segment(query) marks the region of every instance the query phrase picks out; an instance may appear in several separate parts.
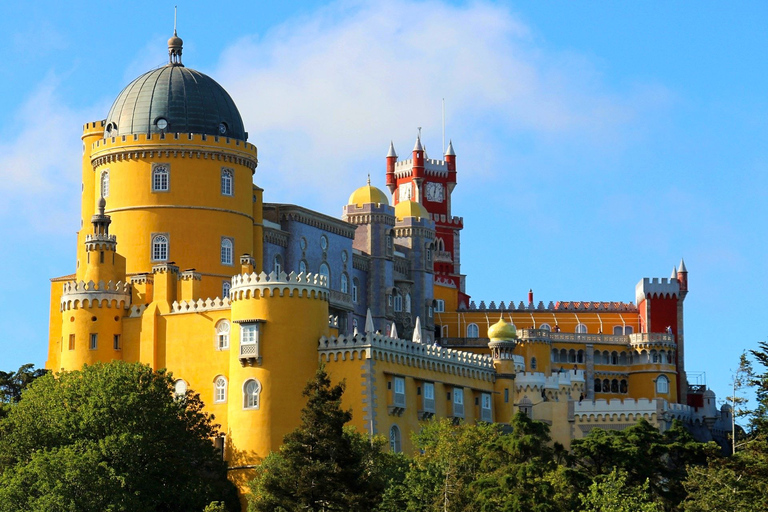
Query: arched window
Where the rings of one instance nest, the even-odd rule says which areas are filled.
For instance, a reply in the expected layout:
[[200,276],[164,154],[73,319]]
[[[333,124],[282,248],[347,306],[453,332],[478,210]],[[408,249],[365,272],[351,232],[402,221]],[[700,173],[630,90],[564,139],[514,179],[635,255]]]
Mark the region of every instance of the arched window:
[[401,438],[399,426],[393,425],[390,429],[390,451],[394,453],[401,453]]
[[588,331],[587,326],[584,324],[580,323],[576,325],[575,333],[583,334],[586,334]]
[[571,349],[568,353],[568,362],[571,363],[575,363],[576,361],[576,353],[575,349]]
[[320,275],[325,276],[328,284],[330,287],[330,270],[328,264],[324,262],[320,264],[319,271]]
[[101,174],[101,178],[100,189],[101,197],[105,198],[109,196],[110,183],[109,182],[109,170],[104,170]]
[[614,393],[618,393],[619,391],[619,383],[617,379],[613,379],[611,382],[611,392]]
[[231,285],[230,281],[224,281],[222,284],[222,298],[228,298],[230,294],[231,286]]
[[220,252],[221,260],[221,264],[226,265],[233,265],[233,242],[231,238],[223,237],[221,241],[221,248]]
[[651,350],[650,355],[652,364],[653,363],[658,363],[659,361],[659,359],[658,354],[656,350]]
[[659,394],[667,394],[669,391],[669,380],[665,375],[660,375],[656,380],[656,392]]
[[349,293],[349,279],[347,274],[346,273],[342,273],[341,278],[341,292],[344,293]]
[[577,363],[584,363],[584,352],[583,350],[579,350],[577,353]]
[[560,361],[561,363],[566,362],[568,361],[568,357],[566,349],[561,349],[560,354]]
[[531,365],[530,365],[532,370],[536,370],[537,368],[537,361],[535,357],[532,357],[531,360]]
[[661,351],[659,352],[660,356],[660,363],[662,364],[666,364],[667,362],[667,352],[665,351]]
[[594,382],[594,391],[597,392],[601,392],[602,387],[601,380],[599,379],[595,379]]
[[467,324],[466,330],[467,332],[466,337],[469,338],[478,338],[479,336],[479,329],[477,325],[473,323],[472,323],[468,325]]
[[436,250],[440,252],[444,252],[445,250],[445,246],[444,242],[442,238],[437,238],[436,243],[435,241],[436,249]]
[[152,261],[166,261],[168,257],[169,248],[168,237],[164,235],[155,235],[152,239]]
[[181,379],[175,381],[174,386],[174,392],[176,396],[180,397],[185,395],[187,390],[187,385],[185,381]]
[[624,334],[627,335],[632,334],[633,332],[633,327],[631,326],[625,326],[624,329]]
[[359,286],[359,282],[357,278],[353,278],[352,287],[352,299],[354,303],[357,303],[358,301]]
[[394,296],[394,303],[393,307],[395,312],[401,312],[402,310],[402,297],[399,292],[395,289]]
[[169,190],[169,168],[165,165],[158,165],[153,168],[152,174],[152,192],[163,192]]
[[221,174],[221,194],[227,196],[233,196],[233,173],[232,169],[222,169]]
[[616,335],[622,335],[624,334],[624,330],[623,326],[614,326],[613,329],[613,334]]
[[273,270],[278,277],[281,272],[282,272],[282,259],[281,255],[277,254],[274,258],[273,263]]
[[404,297],[404,309],[406,313],[410,313],[411,311],[411,297],[409,293],[405,293],[407,294]]
[[299,263],[299,273],[307,274],[307,264],[305,260],[301,260]]
[[604,379],[602,383],[602,391],[606,393],[610,391],[610,382],[608,379]]
[[551,327],[548,323],[544,323],[539,326],[539,329],[547,331],[551,331]]
[[625,394],[628,392],[628,386],[627,381],[626,379],[622,379],[620,382],[620,393]]
[[603,364],[610,364],[610,355],[608,351],[603,351],[602,356],[603,354]]
[[216,327],[216,348],[219,350],[224,350],[229,348],[230,323],[226,320],[221,320]]
[[622,351],[619,356],[619,365],[626,365],[627,363],[627,353],[623,351]]
[[559,362],[559,351],[556,349],[552,349],[551,354],[551,362]]
[[259,398],[260,398],[261,386],[257,380],[253,379],[249,379],[244,383],[243,390],[243,407],[246,409],[258,409],[260,405]]
[[226,379],[222,376],[218,376],[214,382],[214,403],[221,403],[226,402],[227,383]]
[[614,365],[618,365],[619,363],[619,357],[618,352],[614,351],[611,354],[611,364]]

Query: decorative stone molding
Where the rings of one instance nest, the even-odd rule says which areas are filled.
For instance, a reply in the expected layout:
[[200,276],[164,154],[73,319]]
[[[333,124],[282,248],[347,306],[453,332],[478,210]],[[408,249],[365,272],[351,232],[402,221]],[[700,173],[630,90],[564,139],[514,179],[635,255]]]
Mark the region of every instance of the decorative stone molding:
[[327,232],[331,233],[351,239],[355,237],[356,226],[338,219],[295,205],[288,204],[266,203],[264,205],[265,218],[274,222],[289,221],[299,222]]
[[111,281],[107,282],[101,281],[96,285],[92,280],[87,283],[83,281],[77,282],[72,282],[64,283],[60,304],[60,311],[90,307],[102,307],[126,309],[130,307],[132,284],[120,282],[114,283]]
[[352,257],[353,267],[354,269],[364,271],[369,271],[370,265],[370,257],[367,255],[353,253]]
[[282,247],[288,247],[289,240],[290,234],[284,231],[267,227],[264,227],[264,241],[268,243]]
[[85,238],[85,243],[87,251],[108,250],[115,250],[116,246],[116,235],[88,234]]
[[174,301],[172,305],[172,314],[185,313],[195,313],[207,311],[222,310],[230,309],[230,300],[227,298],[221,299],[217,297],[214,299],[209,298],[205,300],[199,299],[196,301],[182,301],[180,302]]
[[260,297],[277,295],[281,296],[305,296],[325,300],[329,300],[327,277],[320,274],[309,274],[291,272],[289,275],[282,271],[278,276],[274,271],[269,274],[264,273],[240,274],[232,277],[232,286],[230,290],[231,301],[244,300],[254,297],[258,294]]
[[438,346],[397,339],[378,334],[359,333],[353,336],[323,337],[319,341],[318,349],[321,361],[356,360],[380,360],[438,372],[467,377],[489,382],[494,380],[495,372],[492,359],[488,356],[444,348]]
[[553,303],[551,300],[545,308],[543,301],[539,301],[538,306],[532,303],[526,304],[521,301],[516,307],[511,300],[507,306],[502,300],[496,308],[494,300],[491,302],[489,307],[485,305],[485,301],[481,301],[478,307],[474,300],[469,303],[469,310],[488,311],[502,311],[506,312],[523,311],[569,311],[622,312],[637,312],[637,308],[634,303],[612,302],[561,302]]

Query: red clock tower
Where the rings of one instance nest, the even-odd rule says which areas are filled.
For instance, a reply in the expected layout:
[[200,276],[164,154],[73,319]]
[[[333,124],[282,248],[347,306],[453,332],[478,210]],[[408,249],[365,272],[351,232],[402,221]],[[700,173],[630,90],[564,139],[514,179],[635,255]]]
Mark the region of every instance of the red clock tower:
[[458,304],[468,306],[469,298],[465,293],[465,278],[460,269],[460,232],[463,227],[463,218],[451,216],[451,195],[457,183],[456,176],[456,155],[450,141],[443,160],[429,159],[418,135],[410,160],[399,161],[392,142],[387,155],[386,183],[393,197],[394,205],[409,200],[420,203],[429,213],[435,224],[436,233],[433,262],[434,266],[435,284],[446,284],[456,288],[459,293]]

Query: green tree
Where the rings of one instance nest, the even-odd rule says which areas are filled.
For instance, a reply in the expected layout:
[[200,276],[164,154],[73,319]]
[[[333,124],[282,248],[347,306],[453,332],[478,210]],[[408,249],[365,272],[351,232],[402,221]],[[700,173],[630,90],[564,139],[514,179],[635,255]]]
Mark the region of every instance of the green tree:
[[21,399],[22,391],[32,383],[36,379],[46,374],[48,370],[42,369],[34,369],[34,364],[24,364],[15,372],[8,372],[0,371],[0,418],[6,415],[8,410],[7,405],[15,403]]
[[627,474],[615,468],[610,474],[598,476],[589,487],[588,492],[579,496],[583,512],[663,512],[664,509],[661,504],[655,501],[649,490],[649,481],[644,482],[641,486],[632,486],[627,484]]
[[218,433],[211,417],[202,411],[203,404],[198,396],[190,393],[182,397],[174,397],[172,376],[144,365],[114,362],[87,366],[81,370],[39,377],[26,390],[23,397],[0,422],[0,512],[21,510],[37,512],[144,511],[200,511],[213,500],[225,500],[230,510],[239,510],[236,491],[226,478],[226,467],[210,440]]
[[387,469],[389,465],[382,451],[385,441],[380,438],[370,440],[344,425],[351,420],[351,412],[340,408],[345,383],[332,386],[325,368],[321,367],[302,393],[307,397],[307,403],[302,412],[301,425],[286,436],[279,451],[269,454],[257,470],[257,477],[250,483],[249,511],[372,511],[380,500],[387,482]]

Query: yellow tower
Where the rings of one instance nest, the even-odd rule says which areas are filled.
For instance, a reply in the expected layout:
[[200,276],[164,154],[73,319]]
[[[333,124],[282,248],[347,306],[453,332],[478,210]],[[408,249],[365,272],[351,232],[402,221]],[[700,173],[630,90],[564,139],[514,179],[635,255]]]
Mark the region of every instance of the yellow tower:
[[496,371],[495,392],[495,400],[496,420],[500,422],[508,422],[514,413],[515,393],[514,381],[516,373],[522,370],[524,364],[521,357],[513,354],[518,343],[517,334],[515,326],[500,318],[498,322],[492,325],[488,330],[489,342],[488,346],[491,351],[494,367]]

